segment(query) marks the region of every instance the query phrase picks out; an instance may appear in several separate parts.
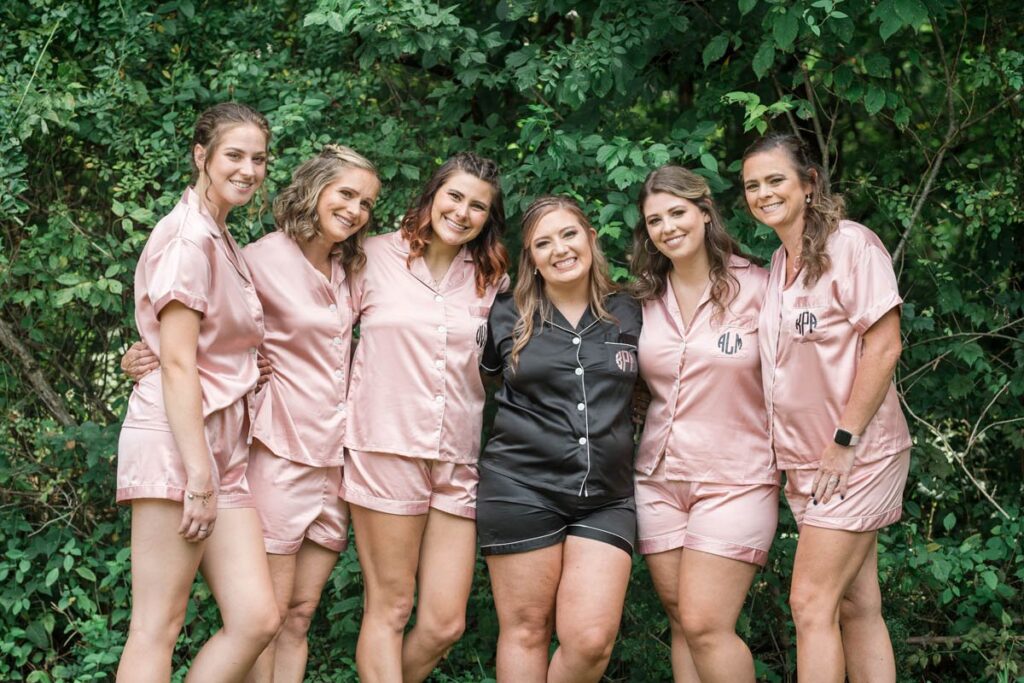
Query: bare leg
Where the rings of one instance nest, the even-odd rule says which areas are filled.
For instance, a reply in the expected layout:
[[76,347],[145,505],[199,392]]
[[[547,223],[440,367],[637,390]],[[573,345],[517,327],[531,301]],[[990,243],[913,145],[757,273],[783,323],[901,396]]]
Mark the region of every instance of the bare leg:
[[501,683],[545,683],[548,670],[548,654],[554,622],[555,604],[562,567],[562,544],[521,553],[486,556],[499,623],[499,633],[497,647],[497,680]]
[[[295,575],[296,555],[268,554],[267,559],[275,597],[275,602],[281,615],[286,615],[291,597]],[[260,655],[253,667],[245,679],[247,683],[273,683],[274,677],[277,638],[274,638],[267,646]]]
[[364,612],[356,652],[357,672],[363,683],[400,683],[402,679],[402,651],[404,630],[413,609],[416,574],[421,543],[428,515],[406,516],[383,513],[350,503],[350,513],[356,537],[356,543],[365,586]]
[[896,670],[891,640],[882,613],[881,597],[877,571],[877,546],[873,543],[859,571],[844,596],[840,605],[840,623],[848,676],[851,683],[894,683],[896,679]]
[[801,530],[794,563],[790,601],[797,634],[797,664],[798,682],[842,683],[845,679],[845,659],[839,624],[840,603],[856,577],[870,552],[875,550],[875,532],[853,532],[813,527],[805,524]]
[[465,629],[466,607],[472,583],[476,551],[475,520],[463,518],[433,508],[429,511],[420,551],[417,587],[416,625],[405,637],[402,652],[403,680],[407,683],[419,683],[427,678],[446,651],[458,641]]
[[595,683],[600,680],[607,666],[618,631],[631,567],[631,558],[629,554],[609,544],[586,538],[569,535],[564,545],[562,574],[558,590],[555,622],[560,645],[549,664],[547,683]]
[[699,683],[700,680],[682,629],[678,597],[679,585],[679,567],[683,550],[680,548],[645,556],[651,575],[654,586],[669,619],[671,638],[671,658],[674,683]]
[[303,683],[308,654],[307,635],[324,587],[337,563],[338,553],[306,539],[295,557],[294,587],[286,609],[284,623],[276,639],[276,653],[273,683]]
[[681,614],[682,627],[701,683],[754,683],[755,677],[752,655],[744,642],[735,632],[736,622],[757,569],[756,565],[690,549],[684,549],[680,566],[679,603],[685,606]]
[[119,683],[143,683],[170,680],[173,649],[183,624],[190,590],[202,556],[203,543],[188,543],[177,534],[182,515],[182,505],[173,501],[153,499],[132,500],[131,535],[132,610],[128,638],[122,654],[117,673]]
[[193,683],[212,683],[224,681],[241,681],[278,630],[281,622],[264,548],[261,526],[255,508],[223,509],[218,512],[216,529],[205,542],[206,546],[200,568],[220,608],[223,625],[196,655],[186,680]]

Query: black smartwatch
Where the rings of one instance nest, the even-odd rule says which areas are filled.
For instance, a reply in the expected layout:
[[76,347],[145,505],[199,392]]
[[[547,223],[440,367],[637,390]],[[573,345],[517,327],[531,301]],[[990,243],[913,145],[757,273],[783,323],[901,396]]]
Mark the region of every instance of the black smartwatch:
[[856,446],[860,440],[860,436],[853,434],[850,432],[841,428],[836,428],[834,435],[834,442],[839,445],[845,447],[849,447]]

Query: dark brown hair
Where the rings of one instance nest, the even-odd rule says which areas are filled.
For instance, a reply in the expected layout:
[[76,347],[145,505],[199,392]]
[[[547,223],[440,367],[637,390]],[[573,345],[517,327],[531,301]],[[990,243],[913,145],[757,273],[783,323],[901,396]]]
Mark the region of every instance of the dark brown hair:
[[[328,144],[315,156],[299,165],[293,172],[291,183],[278,194],[274,201],[273,210],[276,226],[295,242],[308,243],[322,233],[316,209],[322,192],[346,169],[353,168],[362,169],[378,175],[376,167],[366,158],[348,146]],[[363,244],[373,224],[372,210],[366,225],[336,247],[341,252],[341,261],[348,274],[352,275],[362,269],[366,261]]]
[[538,311],[543,322],[552,318],[551,304],[544,293],[544,282],[538,273],[530,249],[533,232],[541,219],[556,210],[565,210],[572,214],[585,232],[591,247],[592,257],[588,284],[589,304],[597,318],[612,319],[604,306],[604,299],[619,288],[611,279],[607,261],[593,231],[592,225],[579,205],[574,199],[564,196],[543,196],[534,200],[524,213],[522,232],[523,244],[519,262],[518,275],[513,297],[519,316],[513,331],[513,344],[510,354],[510,363],[513,368],[517,366],[519,354],[532,337],[534,326],[534,314]]
[[508,253],[501,240],[505,229],[505,214],[498,166],[495,162],[471,152],[460,152],[450,158],[436,170],[418,197],[410,206],[401,221],[400,228],[410,247],[408,262],[409,266],[415,258],[422,256],[433,235],[430,214],[435,195],[444,183],[457,173],[465,172],[491,185],[493,193],[487,220],[481,232],[467,245],[474,263],[477,295],[482,296],[489,285],[497,285],[505,274],[509,263]]
[[827,176],[823,168],[811,158],[807,145],[793,133],[768,133],[758,139],[747,148],[743,156],[744,162],[754,155],[780,149],[787,154],[800,180],[811,185],[810,201],[804,207],[804,224],[800,257],[804,274],[804,285],[810,287],[832,266],[826,248],[827,239],[837,229],[839,221],[845,217],[845,203],[842,196],[831,192]]
[[[192,170],[190,185],[195,186],[201,173],[208,173],[208,165],[221,141],[223,134],[228,130],[238,125],[249,124],[256,126],[264,135],[268,148],[271,137],[270,123],[263,114],[242,103],[232,102],[224,102],[211,106],[202,112],[196,122],[191,140],[189,157]],[[203,167],[199,168],[195,160],[195,149],[197,145],[203,146],[205,153]],[[261,213],[266,206],[268,198],[265,186],[261,184],[260,193],[263,206],[258,209]]]
[[739,283],[728,267],[733,254],[751,258],[741,252],[738,242],[727,232],[724,222],[711,194],[710,187],[704,178],[680,166],[665,165],[650,173],[643,184],[638,200],[639,218],[634,228],[631,261],[631,269],[636,278],[632,291],[635,297],[642,300],[649,300],[662,296],[666,290],[668,275],[673,266],[669,258],[655,249],[652,253],[643,205],[652,194],[665,193],[690,201],[707,216],[704,233],[704,245],[710,267],[710,298],[715,309],[715,319],[721,319],[728,305],[738,293]]

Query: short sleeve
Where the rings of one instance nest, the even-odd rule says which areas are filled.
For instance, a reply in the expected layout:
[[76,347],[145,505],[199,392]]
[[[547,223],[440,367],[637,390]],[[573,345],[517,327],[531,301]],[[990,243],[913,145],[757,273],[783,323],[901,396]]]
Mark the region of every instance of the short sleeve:
[[865,241],[860,249],[854,248],[848,263],[848,268],[843,280],[838,282],[838,303],[843,308],[850,323],[859,334],[863,334],[889,311],[902,303],[891,259],[883,247]]
[[350,297],[350,305],[352,310],[353,320],[354,324],[358,322],[362,308],[362,301],[365,289],[367,265],[366,263],[358,272],[353,273],[349,272],[347,275]]
[[510,294],[504,293],[498,295],[489,313],[487,328],[487,337],[483,349],[479,366],[484,373],[492,375],[497,374],[503,369],[504,361],[500,351],[500,342],[511,333],[515,323],[514,303]]
[[618,292],[609,301],[609,312],[616,318],[621,335],[638,340],[642,329],[642,308],[640,303],[626,292]]
[[198,245],[184,238],[176,237],[167,243],[163,249],[149,258],[147,265],[147,276],[146,289],[156,314],[159,315],[163,308],[171,301],[177,301],[189,308],[205,315],[207,311],[209,294],[211,287],[211,266],[208,257]]

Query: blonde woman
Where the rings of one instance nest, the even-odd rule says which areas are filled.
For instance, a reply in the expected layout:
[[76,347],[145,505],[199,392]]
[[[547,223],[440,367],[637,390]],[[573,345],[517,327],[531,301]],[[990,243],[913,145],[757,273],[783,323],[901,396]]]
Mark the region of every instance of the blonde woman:
[[[543,197],[532,203],[523,217],[523,246],[515,293],[499,296],[491,312],[481,368],[503,378],[492,435],[481,457],[477,533],[488,565],[500,627],[497,651],[497,677],[503,683],[598,681],[607,666],[618,629],[630,571],[635,532],[635,511],[633,499],[631,402],[638,366],[636,353],[640,324],[639,306],[613,285],[593,228],[576,202],[566,197]],[[548,653],[552,631],[557,631],[559,647],[549,662]]]
[[[295,169],[291,183],[274,199],[274,214],[278,229],[242,250],[263,310],[265,335],[259,351],[273,371],[257,395],[247,476],[260,518],[277,608],[284,617],[283,626],[260,657],[248,680],[281,683],[302,681],[307,658],[307,632],[324,587],[340,553],[348,544],[348,506],[338,497],[341,488],[349,358],[353,323],[349,279],[366,264],[362,245],[371,222],[372,209],[381,186],[373,163],[347,146],[327,145],[321,152]],[[128,364],[144,368],[156,358],[141,354]]]

